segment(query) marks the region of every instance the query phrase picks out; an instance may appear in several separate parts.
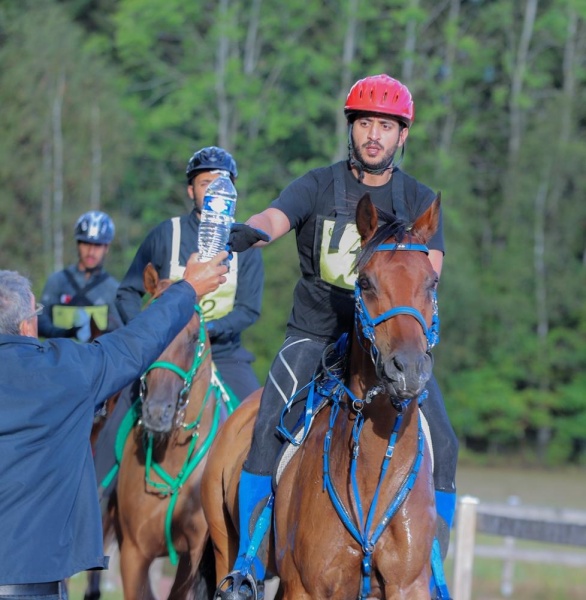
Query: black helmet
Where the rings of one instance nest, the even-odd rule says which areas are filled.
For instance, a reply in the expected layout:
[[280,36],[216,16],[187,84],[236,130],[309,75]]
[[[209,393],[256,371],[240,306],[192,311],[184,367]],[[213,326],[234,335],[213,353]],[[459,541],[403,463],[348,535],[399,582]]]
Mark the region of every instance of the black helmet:
[[229,172],[233,181],[237,178],[238,174],[236,163],[230,153],[223,149],[215,146],[210,146],[198,150],[190,159],[186,168],[186,175],[188,184],[199,171],[224,170]]
[[113,221],[106,213],[99,211],[89,211],[80,216],[75,225],[75,239],[79,242],[83,242],[93,244],[110,244],[114,238],[115,228]]

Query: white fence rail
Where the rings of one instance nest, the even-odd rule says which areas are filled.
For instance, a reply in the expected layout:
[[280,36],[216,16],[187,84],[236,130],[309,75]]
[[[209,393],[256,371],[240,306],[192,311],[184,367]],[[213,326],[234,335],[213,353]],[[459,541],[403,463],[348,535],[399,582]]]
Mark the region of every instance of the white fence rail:
[[[509,597],[513,590],[512,580],[514,561],[542,562],[548,564],[563,564],[567,566],[586,567],[586,553],[574,553],[567,551],[520,549],[515,547],[515,539],[531,540],[548,543],[569,545],[586,548],[586,512],[567,509],[543,508],[521,505],[514,499],[508,504],[486,504],[471,496],[464,496],[459,500],[457,513],[454,558],[454,577],[452,592],[454,600],[470,600],[472,592],[473,570],[474,556],[503,559],[503,575],[501,587],[502,596]],[[475,542],[476,532],[505,537],[503,546],[477,546]]]

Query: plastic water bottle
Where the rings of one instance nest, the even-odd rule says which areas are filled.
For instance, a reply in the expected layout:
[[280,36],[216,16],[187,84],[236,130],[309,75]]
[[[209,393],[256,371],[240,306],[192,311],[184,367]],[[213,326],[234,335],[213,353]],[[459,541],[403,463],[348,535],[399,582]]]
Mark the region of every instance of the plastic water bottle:
[[231,226],[234,221],[237,197],[237,192],[227,171],[221,171],[219,176],[209,184],[204,197],[198,236],[199,260],[203,262],[208,261],[221,251],[226,249]]
[[82,308],[78,308],[75,312],[73,325],[77,328],[76,337],[79,341],[84,342],[88,342],[91,338],[91,332],[90,315],[84,310]]

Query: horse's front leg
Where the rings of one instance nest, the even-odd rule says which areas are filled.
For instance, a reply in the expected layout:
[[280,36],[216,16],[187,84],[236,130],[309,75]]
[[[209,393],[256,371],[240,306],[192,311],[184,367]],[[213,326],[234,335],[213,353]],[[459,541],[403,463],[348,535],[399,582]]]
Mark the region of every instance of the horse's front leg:
[[131,544],[127,537],[122,542],[120,550],[120,567],[123,586],[123,594],[125,600],[156,600],[151,586],[149,576],[148,576],[151,560],[143,555],[138,547]]
[[198,567],[200,563],[200,557],[194,557],[187,554],[181,554],[179,562],[176,572],[174,581],[167,600],[206,600],[212,597],[215,587],[215,578],[208,580],[204,577],[198,577]]
[[[207,553],[205,552],[208,539],[208,526],[198,496],[195,494],[191,496],[185,495],[182,504],[178,505],[176,509],[178,514],[185,513],[190,515],[190,519],[176,524],[177,529],[185,532],[185,538],[183,542],[187,545],[182,550],[173,585],[167,600],[207,600],[212,597],[215,587],[215,577],[213,555],[211,543]],[[182,546],[182,541],[177,539],[178,549]]]

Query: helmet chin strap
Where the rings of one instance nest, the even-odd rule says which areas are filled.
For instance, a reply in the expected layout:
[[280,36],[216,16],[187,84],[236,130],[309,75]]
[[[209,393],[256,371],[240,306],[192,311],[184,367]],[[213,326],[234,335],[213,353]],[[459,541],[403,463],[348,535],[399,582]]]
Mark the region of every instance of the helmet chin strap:
[[101,270],[102,268],[103,261],[94,267],[89,268],[85,267],[84,268],[83,272],[86,273],[90,274],[90,275],[97,271]]

